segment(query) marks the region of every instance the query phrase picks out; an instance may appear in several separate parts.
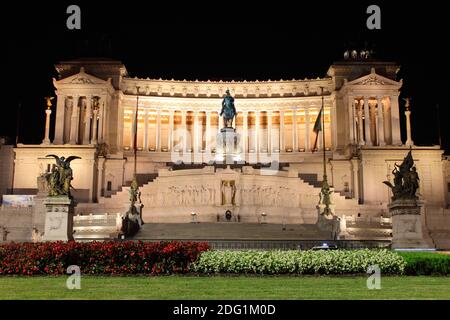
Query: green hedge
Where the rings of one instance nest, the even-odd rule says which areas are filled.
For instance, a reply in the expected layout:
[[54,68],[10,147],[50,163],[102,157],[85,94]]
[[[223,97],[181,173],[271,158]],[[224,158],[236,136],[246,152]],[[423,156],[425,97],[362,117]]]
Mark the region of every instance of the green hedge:
[[405,275],[450,275],[450,254],[439,253],[425,252],[400,252],[399,254],[406,262]]
[[285,251],[258,251],[254,250],[238,251],[218,251],[212,250],[201,253],[200,257],[191,267],[192,271],[200,273],[212,274],[217,273],[272,274],[355,274],[366,273],[369,266],[374,265],[378,265],[384,274],[403,274],[406,264],[405,260],[396,253],[388,250],[373,250],[365,249],[363,250],[344,250],[322,251],[299,251],[295,250]]

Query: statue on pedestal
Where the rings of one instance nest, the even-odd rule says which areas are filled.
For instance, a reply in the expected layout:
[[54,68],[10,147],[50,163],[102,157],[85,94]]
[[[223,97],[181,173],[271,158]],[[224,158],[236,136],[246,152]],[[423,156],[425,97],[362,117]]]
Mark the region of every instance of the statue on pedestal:
[[235,182],[233,181],[223,181],[222,184],[222,205],[235,205],[235,199],[236,189]]
[[227,88],[226,93],[226,94],[222,102],[222,108],[220,114],[220,116],[224,115],[223,116],[225,128],[232,128],[233,120],[236,115],[236,110],[234,104],[234,99],[231,95],[229,90]]
[[393,191],[392,201],[403,199],[410,200],[415,200],[419,197],[416,196],[417,189],[419,188],[419,177],[412,156],[411,149],[404,159],[401,165],[394,164],[394,170],[391,172],[394,176],[394,184],[388,181],[383,181],[383,183],[387,185]]
[[140,195],[139,186],[135,176],[131,184],[129,192],[130,196],[130,206],[128,210],[122,218],[122,222],[121,231],[125,236],[131,236],[137,233],[142,225],[143,224],[142,219],[142,208],[143,206],[141,202]]
[[388,205],[389,211],[392,217],[392,248],[434,248],[434,244],[426,227],[422,225],[421,210],[422,212],[423,202],[419,200],[416,194],[419,184],[419,178],[410,149],[407,155],[404,159],[401,165],[395,164],[395,168],[392,172],[394,175],[394,186],[388,181],[383,181],[383,183],[390,187],[393,193],[392,202]]
[[71,180],[73,180],[73,172],[70,166],[70,161],[77,159],[82,159],[77,156],[70,156],[66,159],[65,157],[59,157],[53,154],[45,156],[48,157],[54,157],[56,161],[56,166],[52,170],[52,172],[47,174],[48,188],[49,192],[49,196],[53,196],[66,195],[70,197],[70,192],[71,184]]

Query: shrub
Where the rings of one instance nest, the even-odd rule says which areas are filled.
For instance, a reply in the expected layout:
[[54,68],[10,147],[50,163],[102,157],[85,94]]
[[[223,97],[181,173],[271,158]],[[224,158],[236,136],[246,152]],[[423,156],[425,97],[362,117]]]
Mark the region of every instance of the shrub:
[[450,254],[435,253],[427,252],[401,252],[400,255],[407,263],[405,270],[405,274],[410,275],[450,275]]
[[202,253],[198,261],[190,266],[193,271],[201,273],[235,273],[258,274],[354,274],[366,273],[369,266],[378,264],[383,274],[402,274],[405,268],[406,262],[397,254],[388,250],[365,250],[303,251],[257,251],[253,250],[241,251],[207,251]]
[[71,241],[67,242],[21,243],[13,243],[0,245],[0,275],[6,275],[21,274],[25,275],[46,274],[54,275],[65,274],[68,265],[76,265],[80,267],[82,273],[87,274],[163,274],[188,272],[190,264],[197,260],[200,253],[208,249],[208,245],[204,243],[186,242],[163,242],[149,243],[129,241],[123,242],[89,242],[85,243]]

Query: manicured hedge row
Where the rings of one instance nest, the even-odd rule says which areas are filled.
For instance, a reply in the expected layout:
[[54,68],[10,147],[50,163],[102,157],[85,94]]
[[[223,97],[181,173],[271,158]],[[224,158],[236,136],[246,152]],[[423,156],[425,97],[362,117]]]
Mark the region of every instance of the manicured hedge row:
[[441,253],[419,252],[400,252],[399,254],[406,262],[405,275],[450,275],[450,254]]
[[370,265],[378,265],[383,274],[403,274],[406,263],[397,253],[387,250],[373,250],[365,249],[363,250],[306,251],[256,251],[252,250],[244,251],[207,251],[202,253],[198,261],[192,265],[192,270],[196,272],[209,274],[220,273],[264,274],[357,274],[366,273]]
[[191,263],[197,260],[200,253],[209,249],[207,243],[184,242],[169,242],[147,243],[130,241],[124,242],[89,242],[85,243],[70,241],[68,242],[21,243],[15,243],[0,245],[0,275],[22,274],[27,275],[44,274],[57,275],[66,274],[68,265],[75,265],[79,266],[83,274],[157,274],[180,273],[188,272]]

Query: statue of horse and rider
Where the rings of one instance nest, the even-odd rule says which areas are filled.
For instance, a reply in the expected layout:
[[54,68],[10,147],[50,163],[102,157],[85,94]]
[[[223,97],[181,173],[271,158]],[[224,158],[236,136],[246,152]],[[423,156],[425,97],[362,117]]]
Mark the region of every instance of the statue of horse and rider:
[[223,99],[222,104],[222,108],[219,116],[223,116],[225,128],[232,128],[233,122],[233,120],[236,115],[236,111],[234,103],[234,99],[231,95],[229,90],[227,88],[226,93],[226,94]]

